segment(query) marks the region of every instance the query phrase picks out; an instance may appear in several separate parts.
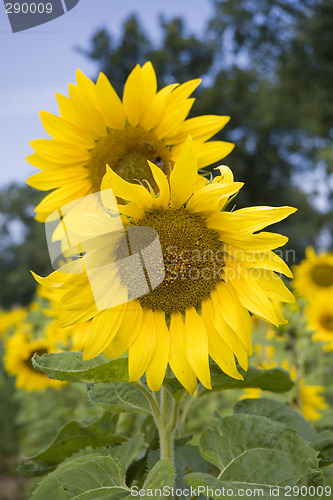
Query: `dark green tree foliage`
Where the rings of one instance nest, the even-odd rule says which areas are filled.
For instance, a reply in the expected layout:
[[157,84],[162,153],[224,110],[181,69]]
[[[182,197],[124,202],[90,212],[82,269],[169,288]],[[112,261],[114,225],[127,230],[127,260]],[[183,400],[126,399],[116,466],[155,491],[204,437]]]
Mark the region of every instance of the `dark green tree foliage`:
[[[212,108],[215,102],[225,102],[233,121],[227,131],[236,144],[236,148],[231,157],[233,168],[247,184],[246,202],[293,204],[300,210],[290,221],[293,245],[315,244],[318,234],[325,228],[332,232],[333,193],[328,188],[330,182],[333,186],[332,171],[332,151],[333,103],[331,98],[333,81],[332,26],[333,4],[328,0],[241,0],[236,3],[230,0],[215,0],[216,15],[210,24],[211,36],[214,41],[216,53],[220,54],[220,65],[215,66],[216,76],[212,89],[207,89],[207,104]],[[326,184],[325,210],[317,211],[311,204],[318,195],[318,188],[322,187]],[[317,168],[324,169],[321,187],[312,181]],[[302,194],[304,186],[309,196]]]
[[136,17],[132,15],[123,25],[123,33],[118,41],[114,41],[111,34],[105,29],[98,31],[91,40],[91,48],[87,51],[79,50],[100,63],[100,71],[105,73],[117,91],[121,94],[123,89],[123,85],[128,75],[136,64],[144,64],[147,60],[151,60],[156,70],[159,84],[163,85],[177,81],[181,82],[207,74],[211,67],[213,60],[213,51],[209,44],[198,39],[193,35],[187,36],[183,19],[176,18],[167,23],[161,16],[160,20],[162,31],[162,40],[159,47],[155,47],[140,26]]
[[37,191],[27,186],[21,186],[13,184],[7,188],[3,188],[0,193],[0,308],[8,308],[13,305],[25,305],[29,303],[36,287],[36,283],[29,270],[33,270],[39,274],[44,275],[52,271],[46,243],[44,224],[37,223],[34,217],[34,208],[45,194]]

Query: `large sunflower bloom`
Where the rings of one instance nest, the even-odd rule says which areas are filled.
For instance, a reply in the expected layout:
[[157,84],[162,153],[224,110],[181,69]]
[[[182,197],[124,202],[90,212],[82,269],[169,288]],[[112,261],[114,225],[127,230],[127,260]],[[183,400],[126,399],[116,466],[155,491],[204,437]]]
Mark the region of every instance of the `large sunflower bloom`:
[[99,191],[106,164],[130,183],[136,180],[154,182],[146,160],[154,161],[168,175],[188,134],[193,136],[198,160],[198,168],[202,168],[223,158],[233,150],[233,144],[227,142],[215,141],[206,142],[229,122],[229,117],[210,115],[186,119],[195,99],[189,97],[200,82],[199,78],[182,84],[171,84],[157,92],[156,74],[149,61],[141,67],[137,65],[130,74],[125,84],[122,101],[118,96],[104,74],[100,73],[96,85],[78,70],[77,75],[77,85],[69,84],[69,98],[57,94],[60,116],[54,115],[44,111],[40,112],[40,117],[46,131],[54,139],[43,139],[35,140],[30,143],[36,152],[27,158],[28,162],[43,171],[34,175],[28,180],[28,184],[40,190],[55,190],[44,198],[36,208],[38,220],[45,221],[48,215],[61,206],[75,199]]
[[54,344],[45,339],[33,339],[29,333],[18,332],[7,339],[5,346],[4,365],[8,374],[16,377],[15,384],[17,388],[22,388],[29,392],[43,390],[48,387],[58,388],[65,384],[62,382],[50,379],[40,372],[35,370],[31,361],[32,356],[36,353],[40,355],[45,353],[54,352]]
[[[241,367],[246,370],[252,349],[251,342],[252,323],[249,312],[276,325],[284,322],[279,306],[280,301],[291,302],[295,299],[275,272],[291,276],[289,268],[272,250],[285,244],[288,238],[278,234],[258,231],[267,225],[282,220],[296,210],[290,207],[256,207],[237,210],[232,212],[221,211],[243,185],[235,181],[229,167],[220,167],[220,175],[204,186],[198,185],[197,164],[193,142],[189,137],[173,168],[169,181],[159,167],[149,161],[149,167],[158,189],[158,195],[142,186],[129,183],[108,167],[102,182],[102,200],[107,209],[108,199],[104,190],[112,187],[115,196],[130,203],[118,206],[128,230],[132,226],[153,227],[158,233],[166,272],[162,283],[140,298],[103,310],[98,310],[86,275],[56,271],[46,278],[35,277],[40,283],[62,288],[64,293],[62,300],[67,311],[62,319],[64,325],[92,320],[83,354],[84,359],[90,359],[102,353],[114,359],[129,350],[129,380],[137,380],[145,373],[150,390],[158,390],[163,381],[168,363],[176,377],[190,393],[196,392],[197,378],[207,388],[211,387],[209,356],[231,377],[242,379],[235,364],[235,355]],[[102,296],[117,296],[123,292],[118,277],[111,282],[100,265],[102,254],[110,262],[110,250],[107,246],[88,253],[74,263],[87,268],[91,262],[99,277],[99,290]]]
[[306,257],[299,265],[294,267],[294,273],[295,277],[293,281],[293,286],[297,295],[310,301],[319,295],[324,295],[333,298],[333,254],[323,252],[318,255],[315,252],[313,248],[309,247],[306,250]]

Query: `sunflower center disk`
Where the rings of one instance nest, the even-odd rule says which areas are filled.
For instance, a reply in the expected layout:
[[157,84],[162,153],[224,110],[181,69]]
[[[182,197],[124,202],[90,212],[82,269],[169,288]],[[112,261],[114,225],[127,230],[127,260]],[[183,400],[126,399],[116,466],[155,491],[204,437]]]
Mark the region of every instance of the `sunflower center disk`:
[[122,130],[109,130],[107,136],[99,140],[94,148],[91,152],[91,158],[87,164],[88,173],[94,192],[100,191],[100,184],[105,173],[107,164],[120,176],[129,182],[147,180],[154,188],[155,185],[147,160],[149,160],[160,166],[168,175],[170,168],[170,151],[163,141],[158,139],[153,132],[147,131],[140,127],[127,127]]
[[333,286],[333,266],[329,265],[321,264],[323,265],[318,265],[312,269],[312,277],[314,282],[319,286],[324,287],[328,287]]
[[333,316],[329,315],[326,315],[321,318],[321,323],[324,328],[329,331],[333,332]]
[[42,356],[42,355],[47,353],[48,351],[44,349],[37,350],[36,352],[35,348],[33,351],[29,353],[29,355],[24,361],[25,366],[31,370],[31,371],[36,372],[31,360],[32,356],[36,353],[38,356]]
[[158,210],[146,214],[144,218],[137,222],[136,225],[153,227],[158,233],[165,267],[165,277],[162,283],[150,292],[139,299],[141,306],[155,311],[161,310],[168,314],[175,312],[184,312],[187,308],[199,306],[202,301],[207,298],[218,282],[222,280],[222,271],[224,264],[224,254],[221,243],[218,238],[218,233],[208,228],[199,215],[190,213],[183,208],[177,209]]

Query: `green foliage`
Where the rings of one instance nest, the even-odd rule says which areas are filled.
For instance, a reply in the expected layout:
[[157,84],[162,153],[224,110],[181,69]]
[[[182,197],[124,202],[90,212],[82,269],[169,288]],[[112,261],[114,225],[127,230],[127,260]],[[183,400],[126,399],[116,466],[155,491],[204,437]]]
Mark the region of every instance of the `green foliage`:
[[230,377],[223,373],[217,365],[212,363],[211,365],[212,381],[212,386],[213,390],[237,389],[252,388],[259,388],[263,390],[280,393],[288,391],[292,389],[294,385],[289,373],[285,370],[281,368],[261,369],[251,365],[246,372],[242,369],[239,368],[239,372],[244,378],[244,380],[237,380]]
[[[123,464],[118,460],[111,457],[104,456],[97,454],[89,454],[89,455],[68,461],[61,465],[57,470],[41,481],[39,485],[32,495],[32,499],[41,500],[47,498],[50,500],[67,500],[75,498],[79,498],[83,500],[89,500],[107,498],[119,499],[124,498],[131,498],[131,489],[125,484],[125,470]],[[149,473],[143,485],[144,490],[153,490],[167,486],[172,486],[174,479],[174,470],[171,463],[167,460],[160,460]],[[142,499],[149,498],[146,495],[142,496],[138,495],[138,498]]]
[[253,415],[259,415],[284,424],[298,433],[304,439],[310,443],[313,448],[319,451],[320,466],[325,466],[333,463],[333,434],[329,429],[322,432],[316,431],[303,417],[289,406],[281,402],[266,398],[248,399],[237,402],[235,406],[235,413],[243,413]]
[[76,421],[68,422],[58,433],[51,444],[43,451],[27,459],[44,461],[48,463],[59,463],[76,452],[89,446],[94,448],[101,446],[106,446],[120,442],[125,439],[115,434],[115,420],[110,414],[106,413],[86,426]]
[[131,384],[119,382],[114,382],[107,384],[99,384],[90,388],[89,397],[90,402],[111,412],[141,412],[151,414],[151,408],[148,400],[142,392]]
[[22,186],[12,183],[9,187],[0,189],[0,280],[1,284],[0,293],[0,308],[7,308],[13,305],[25,305],[29,303],[36,288],[36,283],[28,270],[33,270],[39,274],[45,275],[52,271],[47,249],[44,225],[36,223],[34,216],[34,208],[45,194],[37,191],[28,186]]
[[[0,421],[0,441],[1,445],[0,450],[0,468],[5,469],[3,464],[7,456],[18,451],[17,450],[18,446],[17,431],[15,423],[15,417],[19,407],[12,397],[14,390],[14,381],[8,377],[4,369],[1,360],[0,362],[0,395],[2,406],[1,404]],[[0,355],[2,358],[3,350],[2,345],[0,343]]]
[[[291,390],[294,385],[289,373],[285,370],[281,368],[261,369],[253,366],[249,366],[247,372],[239,367],[238,369],[244,380],[237,380],[232,378],[227,375],[211,360],[210,365],[212,388],[213,391],[219,391],[231,389],[259,388],[263,390],[279,393],[285,392]],[[174,397],[180,397],[186,392],[177,379],[168,377],[165,381],[168,388]],[[210,391],[202,387],[199,390],[199,395],[203,395],[209,393]]]
[[33,499],[40,500],[47,498],[50,500],[65,500],[75,498],[79,498],[83,500],[101,498],[124,498],[129,494],[129,490],[125,484],[125,473],[123,465],[117,460],[110,457],[106,457],[96,454],[92,454],[84,457],[80,457],[67,462],[58,467],[57,471],[42,480],[32,496]]
[[[238,414],[220,419],[211,430],[204,431],[200,440],[200,451],[203,457],[220,469],[217,479],[211,475],[200,473],[192,473],[186,476],[187,483],[195,488],[201,485],[215,490],[224,488],[233,490],[236,495],[240,488],[252,490],[262,489],[267,497],[272,487],[280,486],[280,493],[277,498],[285,498],[284,486],[293,486],[302,478],[312,473],[318,464],[317,454],[304,439],[283,424],[258,416]],[[222,498],[221,494],[216,495],[212,494],[212,498]]]
[[52,353],[39,356],[35,354],[32,360],[33,365],[36,369],[41,371],[51,378],[63,381],[93,383],[97,382],[116,381],[128,381],[128,362],[127,358],[120,358],[113,360],[103,355],[100,355],[88,361],[82,360],[82,353],[76,352],[64,352],[62,353]]
[[155,47],[144,32],[135,16],[131,15],[123,25],[123,33],[116,42],[112,36],[105,28],[97,32],[92,38],[90,51],[78,49],[89,57],[99,62],[101,71],[108,77],[120,95],[122,92],[124,83],[128,75],[136,64],[144,64],[147,60],[151,60],[157,72],[158,84],[163,85],[175,82],[182,82],[194,78],[203,77],[209,70],[213,60],[213,50],[209,43],[198,39],[195,35],[187,35],[184,21],[180,18],[176,18],[169,22],[160,19],[162,39],[160,46]]

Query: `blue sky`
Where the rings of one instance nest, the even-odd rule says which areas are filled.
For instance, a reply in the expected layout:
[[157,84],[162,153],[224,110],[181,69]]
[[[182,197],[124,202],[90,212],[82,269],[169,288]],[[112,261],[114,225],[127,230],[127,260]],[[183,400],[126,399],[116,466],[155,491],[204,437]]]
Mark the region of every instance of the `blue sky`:
[[126,18],[133,13],[137,14],[148,35],[155,40],[159,40],[159,25],[158,18],[161,13],[168,18],[182,16],[186,21],[188,32],[203,33],[208,20],[212,14],[212,1],[205,0],[80,0],[79,4],[67,14],[39,27],[13,34],[5,10],[3,2],[0,2],[0,61],[1,65],[0,92],[0,135],[1,139],[0,158],[1,166],[0,187],[14,181],[23,182],[28,176],[38,171],[25,161],[25,157],[34,151],[29,147],[29,140],[48,137],[40,122],[38,114],[39,110],[45,110],[54,113],[58,112],[55,97],[56,92],[67,95],[68,82],[75,83],[75,72],[78,67],[86,74],[91,77],[96,74],[97,66],[76,51],[75,46],[88,47],[91,36],[98,28],[105,27],[115,36],[121,34],[121,27]]

